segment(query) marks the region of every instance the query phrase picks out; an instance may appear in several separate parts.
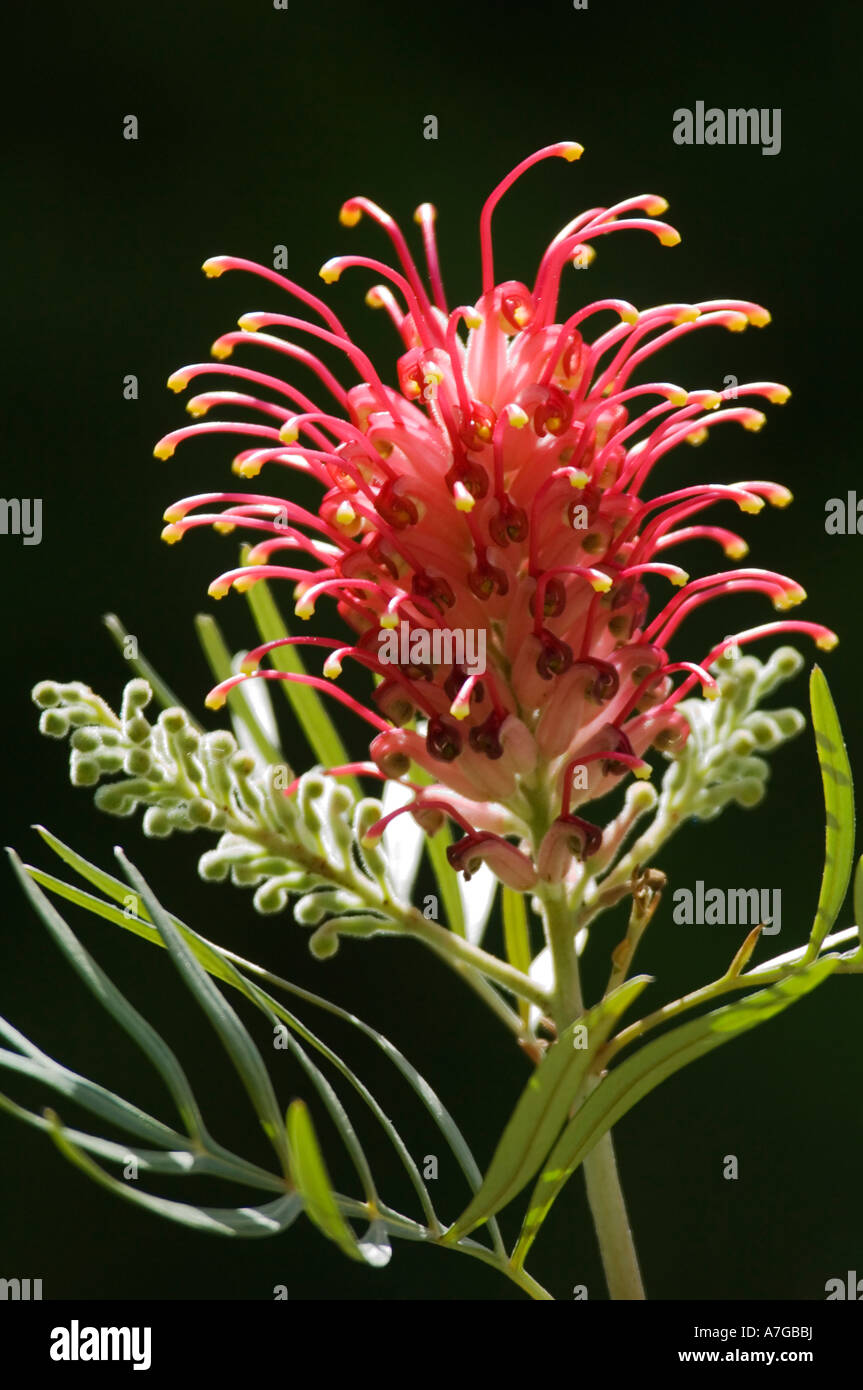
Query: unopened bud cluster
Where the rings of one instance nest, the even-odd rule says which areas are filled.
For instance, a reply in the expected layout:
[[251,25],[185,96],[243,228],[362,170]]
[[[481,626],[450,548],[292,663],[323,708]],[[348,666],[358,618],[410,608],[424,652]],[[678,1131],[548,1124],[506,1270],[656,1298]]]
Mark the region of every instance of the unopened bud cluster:
[[338,933],[369,934],[386,926],[386,917],[371,915],[391,897],[381,850],[360,844],[364,834],[382,814],[382,803],[370,798],[357,801],[349,789],[312,769],[290,786],[287,766],[264,765],[240,748],[230,731],[200,732],[185,709],[165,708],[152,724],[143,713],[153,698],[148,682],[136,678],[126,685],[119,715],[83,683],[40,682],[31,694],[41,711],[40,730],[49,737],[70,737],[70,777],[74,786],[95,787],[95,801],[100,810],[126,817],[144,806],[143,833],[158,838],[204,828],[221,834],[217,846],[201,855],[198,871],[203,879],[255,887],[254,906],[263,915],[283,911],[291,895],[302,894],[293,914],[299,923],[317,928],[310,943],[315,955],[331,955],[338,947]]
[[792,707],[767,711],[758,707],[776,688],[798,673],[804,660],[794,648],[781,647],[764,664],[750,656],[725,655],[710,668],[719,684],[720,698],[712,701],[699,699],[685,700],[679,707],[689,723],[692,733],[663,780],[663,794],[672,808],[703,821],[715,818],[726,805],[734,802],[748,808],[760,803],[766,792],[769,766],[764,756],[801,732],[806,723],[801,713]]

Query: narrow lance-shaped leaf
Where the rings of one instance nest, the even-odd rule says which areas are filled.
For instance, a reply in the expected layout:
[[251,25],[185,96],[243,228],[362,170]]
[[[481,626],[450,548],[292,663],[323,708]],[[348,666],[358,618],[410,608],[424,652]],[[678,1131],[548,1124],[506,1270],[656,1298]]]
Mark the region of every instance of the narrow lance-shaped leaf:
[[286,1121],[292,1157],[291,1171],[298,1190],[304,1199],[307,1214],[314,1224],[350,1258],[380,1265],[387,1263],[391,1253],[384,1233],[378,1226],[369,1243],[358,1242],[338,1207],[307,1107],[301,1100],[295,1100],[289,1108]]
[[134,1183],[122,1181],[107,1173],[74,1143],[54,1112],[48,1110],[46,1115],[54,1142],[63,1154],[76,1166],[102,1186],[149,1211],[204,1233],[228,1236],[259,1237],[280,1234],[292,1224],[303,1209],[303,1199],[296,1193],[286,1194],[261,1207],[227,1208],[223,1209],[203,1207],[160,1197],[137,1188]]
[[837,714],[824,673],[816,665],[811,673],[810,692],[813,724],[824,790],[826,823],[826,846],[824,870],[816,915],[806,956],[807,961],[814,959],[824,939],[836,920],[846,894],[853,866],[854,848],[854,805],[852,775]]
[[652,978],[640,975],[624,983],[568,1027],[547,1053],[528,1082],[498,1144],[480,1190],[444,1238],[448,1245],[469,1232],[513,1199],[539,1168],[561,1129],[598,1050],[607,1039],[616,1023]]
[[67,958],[97,1000],[138,1045],[161,1075],[173,1098],[189,1134],[202,1141],[209,1137],[199,1107],[183,1070],[176,1056],[153,1027],[129,1002],[86,951],[60,914],[26,872],[17,854],[8,850],[13,869],[30,901]]
[[182,978],[210,1020],[231,1059],[254,1106],[262,1127],[270,1140],[283,1166],[287,1171],[289,1156],[278,1105],[269,1075],[256,1046],[244,1024],[199,963],[187,942],[175,926],[141,874],[118,848],[116,854],[133,886],[142,899]]
[[[530,968],[531,955],[525,896],[505,885],[502,890],[503,920],[505,948],[508,962],[528,976]],[[519,998],[518,1003],[519,1012],[524,1026],[528,1025],[531,1007],[529,1001]]]
[[[370,1039],[387,1057],[405,1078],[444,1136],[471,1188],[476,1191],[481,1184],[481,1174],[470,1148],[454,1119],[429,1083],[392,1042],[360,1018],[331,1001],[278,976],[260,966],[206,940],[176,918],[171,918],[209,974],[241,988],[230,969],[233,965],[350,1024]],[[38,832],[49,847],[78,874],[119,903],[128,897],[128,885],[94,865],[43,827],[37,825]],[[139,918],[116,913],[106,904],[100,909],[89,899],[84,905],[123,928],[162,948],[165,944],[154,929]],[[378,1116],[406,1165],[430,1220],[434,1217],[416,1169],[400,1138],[381,1111]],[[316,1046],[320,1043],[271,994],[258,991],[281,1019]],[[57,879],[45,885],[70,897],[77,891]],[[489,1229],[497,1249],[502,1252],[503,1247],[496,1221],[489,1221]],[[258,987],[244,980],[244,990],[251,999]],[[352,1083],[362,1085],[346,1067],[344,1073]],[[32,869],[41,881],[50,877]],[[142,903],[142,916],[147,911]]]
[[666,1078],[698,1058],[781,1012],[820,984],[835,969],[841,957],[827,956],[775,985],[703,1015],[667,1033],[644,1046],[609,1073],[583,1103],[552,1150],[532,1194],[518,1243],[513,1253],[513,1264],[520,1268],[557,1195],[596,1143],[624,1114]]

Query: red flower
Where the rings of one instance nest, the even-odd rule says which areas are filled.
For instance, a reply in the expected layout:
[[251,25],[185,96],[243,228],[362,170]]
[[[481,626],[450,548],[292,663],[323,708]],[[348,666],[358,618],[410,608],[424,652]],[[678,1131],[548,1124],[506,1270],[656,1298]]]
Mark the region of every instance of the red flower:
[[[482,292],[476,304],[447,308],[438,262],[432,205],[417,208],[429,274],[425,283],[395,222],[364,197],[348,200],[340,217],[349,226],[366,214],[390,237],[400,270],[360,255],[334,258],[320,272],[329,283],[349,267],[366,267],[384,280],[369,291],[366,302],[387,310],[402,340],[397,390],[388,387],[327,305],[272,269],[226,256],[209,260],[205,272],[246,269],[286,289],[320,320],[273,313],[250,313],[213,345],[214,356],[227,360],[237,345],[262,346],[312,367],[332,403],[322,407],[275,376],[231,364],[198,363],[173,374],[169,384],[179,391],[200,374],[221,374],[253,391],[209,391],[188,402],[192,415],[226,404],[255,411],[255,420],[197,423],[167,435],[155,450],[164,459],[183,438],[206,431],[246,435],[252,445],[234,458],[234,473],[251,479],[269,462],[313,476],[324,489],[316,514],[281,496],[229,491],[185,498],[166,512],[168,541],[201,524],[263,532],[248,565],[219,576],[209,590],[216,598],[267,577],[293,580],[303,618],[323,596],[334,598],[353,639],[290,638],[331,649],[323,673],[333,679],[347,656],[383,678],[365,709],[338,687],[328,687],[376,729],[369,751],[380,776],[404,779],[412,761],[434,776],[409,809],[429,829],[449,814],[466,832],[449,859],[468,874],[482,860],[514,888],[563,879],[601,844],[601,831],[573,812],[630,774],[650,774],[644,756],[650,748],[675,749],[689,733],[676,704],[698,682],[710,698],[718,689],[707,668],[726,648],[773,632],[806,631],[827,648],[836,637],[819,624],[782,620],[725,638],[698,663],[668,660],[667,642],[693,608],[731,590],[760,590],[783,610],[806,597],[794,580],[768,570],[742,567],[693,580],[667,557],[671,549],[696,537],[716,542],[728,558],[740,559],[748,549],[739,535],[700,519],[716,502],[733,501],[744,513],[787,504],[791,493],[773,483],[697,484],[647,498],[642,495],[664,453],[685,441],[698,443],[722,421],[760,430],[765,416],[737,399],[787,400],[787,387],[762,381],[721,392],[684,390],[669,382],[632,383],[639,367],[663,345],[713,324],[737,331],[770,321],[766,309],[739,299],[667,304],[640,311],[624,300],[600,300],[558,321],[559,278],[566,263],[587,264],[596,237],[625,228],[651,231],[666,246],[679,242],[677,231],[659,219],[665,200],[645,195],[579,215],[556,235],[541,261],[533,284],[495,281],[490,220],[500,197],[526,169],[552,155],[578,159],[582,147],[562,142],[524,160],[491,194],[481,213]],[[361,383],[346,388],[311,350],[271,331],[281,327],[339,348]],[[207,703],[218,705],[236,681],[256,677],[329,682],[256,667],[273,643],[250,652],[248,672],[216,686]],[[651,619],[644,578],[652,573],[669,580],[678,592]],[[301,563],[282,565],[277,552],[292,551]],[[611,314],[616,321],[597,333],[596,319]]]

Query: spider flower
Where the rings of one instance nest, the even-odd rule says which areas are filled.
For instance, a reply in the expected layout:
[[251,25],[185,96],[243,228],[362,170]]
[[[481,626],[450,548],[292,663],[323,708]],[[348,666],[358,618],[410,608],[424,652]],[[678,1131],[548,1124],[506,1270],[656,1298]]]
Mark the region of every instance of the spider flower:
[[[679,242],[660,197],[638,196],[575,216],[550,242],[531,284],[495,279],[492,216],[501,197],[528,168],[551,156],[578,159],[581,146],[559,142],[526,158],[493,190],[480,215],[482,287],[476,303],[449,307],[441,278],[432,205],[417,208],[427,274],[421,275],[400,227],[372,201],[356,196],[341,207],[344,226],[369,218],[389,238],[396,266],[358,255],[333,258],[319,272],[330,283],[351,267],[374,273],[366,303],[386,310],[401,340],[396,387],[387,384],[326,303],[270,268],[224,255],[204,263],[209,277],[234,269],[253,272],[298,300],[296,313],[250,312],[212,346],[217,362],[191,364],[172,375],[168,385],[179,391],[201,375],[226,377],[229,390],[209,390],[188,401],[193,416],[224,405],[252,418],[206,421],[171,432],[157,445],[156,457],[168,458],[179,442],[201,432],[236,434],[248,445],[233,460],[235,476],[253,479],[266,463],[312,477],[323,489],[315,512],[282,495],[235,491],[188,496],[167,510],[164,537],[172,542],[197,525],[259,533],[247,564],[218,576],[209,590],[215,598],[267,578],[293,582],[298,616],[309,617],[321,600],[333,600],[348,630],[343,638],[287,638],[326,650],[323,678],[258,668],[275,642],[251,651],[243,673],[219,684],[207,701],[217,707],[237,681],[260,678],[304,680],[331,691],[372,725],[371,764],[351,765],[385,779],[405,780],[416,766],[427,775],[407,809],[429,831],[448,816],[464,834],[449,850],[450,863],[468,876],[482,862],[513,888],[575,880],[602,843],[602,830],[580,813],[629,775],[649,776],[648,750],[676,751],[689,733],[678,702],[697,683],[708,698],[718,694],[709,666],[728,648],[773,632],[804,631],[827,649],[837,639],[821,625],[785,619],[727,636],[697,662],[668,658],[669,641],[690,613],[713,598],[735,591],[760,591],[781,611],[806,597],[792,578],[761,568],[721,569],[694,580],[671,559],[675,548],[697,538],[713,542],[732,561],[747,553],[743,538],[702,518],[716,504],[732,502],[744,513],[789,503],[788,489],[769,482],[697,483],[663,493],[653,484],[665,453],[684,442],[699,443],[720,423],[761,429],[760,401],[785,402],[787,387],[762,381],[720,392],[640,379],[658,349],[711,325],[735,331],[770,322],[766,309],[742,299],[664,304],[641,310],[621,299],[601,299],[563,317],[556,306],[566,263],[587,266],[597,237],[626,229],[652,232],[665,247]],[[314,401],[273,374],[229,362],[235,348],[257,347],[313,369],[322,398]],[[370,673],[367,707],[333,683],[348,657]],[[340,353],[354,384],[345,384],[313,351],[319,342]],[[647,577],[673,585],[671,596],[651,615]]]

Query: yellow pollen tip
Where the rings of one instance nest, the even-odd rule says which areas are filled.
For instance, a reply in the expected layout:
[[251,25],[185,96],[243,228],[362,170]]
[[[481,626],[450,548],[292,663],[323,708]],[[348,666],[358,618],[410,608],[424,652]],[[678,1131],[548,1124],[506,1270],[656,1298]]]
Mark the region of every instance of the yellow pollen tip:
[[786,508],[793,500],[793,495],[790,490],[778,484],[775,489],[771,494],[768,500],[772,506],[779,508]]
[[[327,679],[335,679],[342,673],[342,664],[337,658],[330,656],[323,665],[322,672]],[[345,225],[351,225],[350,223]]]
[[692,432],[686,436],[686,442],[696,447],[702,444],[708,438],[708,430],[703,427]]
[[526,412],[521,407],[515,406],[509,408],[508,417],[508,422],[512,428],[521,429],[528,423],[529,418]]
[[221,709],[225,704],[226,700],[225,696],[219,693],[213,692],[207,696],[204,703],[207,708],[214,710]]
[[681,388],[668,393],[667,399],[672,404],[679,407],[686,405],[688,398],[688,393]]
[[781,385],[768,392],[768,399],[775,404],[785,404],[791,396],[791,392],[789,388]]
[[240,664],[240,673],[244,675],[252,675],[259,669],[259,665],[258,661],[247,658]]
[[180,392],[186,388],[188,384],[188,377],[180,371],[176,371],[167,379],[167,387],[176,393]]
[[612,587],[612,579],[606,576],[601,577],[597,577],[591,580],[591,586],[596,593],[608,593]]
[[839,639],[836,634],[830,633],[819,637],[816,641],[816,645],[820,650],[829,651],[833,650],[838,644]]
[[361,838],[361,845],[368,848],[371,848],[377,845],[380,841],[382,837],[380,833],[374,834],[368,832],[363,836]]
[[430,363],[426,365],[424,372],[424,381],[426,385],[439,385],[444,379],[444,375],[441,369],[434,363]]
[[742,541],[727,544],[724,549],[724,553],[729,559],[738,560],[744,558],[749,552],[749,545]]
[[172,505],[166,509],[163,515],[163,520],[167,523],[174,523],[183,520],[186,514],[185,509],[176,505]]
[[286,444],[291,444],[297,441],[299,432],[298,428],[292,422],[288,421],[283,425],[279,431],[279,439]]
[[455,700],[451,705],[449,711],[453,718],[460,721],[468,717],[470,710],[469,702]]
[[392,613],[385,613],[380,617],[379,622],[380,627],[385,630],[395,630],[398,626],[399,620],[396,614]]
[[220,600],[226,596],[230,591],[231,585],[229,581],[213,581],[208,588],[208,595],[216,600]]
[[234,586],[237,592],[244,593],[251,589],[258,580],[253,577],[240,577],[234,581]]
[[637,311],[629,310],[625,310],[620,313],[621,321],[631,326],[637,325],[640,315]]
[[193,398],[186,405],[186,410],[188,414],[196,418],[204,417],[210,408],[208,403],[201,403],[199,399]]
[[408,399],[416,399],[422,394],[419,386],[414,380],[410,380],[406,383],[405,394]]
[[232,533],[236,528],[236,524],[232,522],[223,521],[225,522],[217,522],[213,523],[213,530],[222,535],[227,535]]
[[309,620],[313,616],[314,609],[312,606],[304,605],[301,601],[295,605],[294,613],[295,611],[296,616],[305,621]]
[[640,780],[650,780],[652,770],[649,764],[646,763],[641,766],[634,767],[632,770],[636,778]]
[[424,217],[429,217],[433,222],[437,217],[437,211],[433,204],[427,203],[423,203],[416,208],[413,214],[413,219],[417,225],[421,225]]
[[243,314],[237,321],[239,328],[246,332],[253,333],[258,331],[259,325],[257,315],[253,314]]
[[174,544],[182,540],[184,532],[181,528],[173,524],[169,524],[164,527],[161,533],[161,539],[169,544]]
[[464,316],[464,320],[467,327],[472,330],[477,330],[483,325],[483,317],[478,313],[474,312]]
[[216,340],[211,347],[211,355],[219,360],[224,360],[228,358],[232,355],[233,349],[232,345],[228,343],[224,343],[220,340]]
[[208,258],[202,265],[201,269],[208,278],[218,278],[223,272],[223,268],[219,262],[219,258]]
[[262,464],[259,460],[247,459],[237,457],[232,462],[231,468],[233,473],[237,476],[247,479],[251,479],[259,475],[262,468]]
[[720,698],[721,692],[717,685],[705,688],[703,692],[705,698],[711,701],[714,701]]
[[679,573],[671,576],[671,582],[674,587],[684,587],[689,581],[690,577],[688,573],[683,570]]
[[174,455],[174,446],[169,443],[162,442],[157,443],[153,451],[154,457],[161,460],[166,460]]
[[673,320],[673,326],[679,326],[689,322],[693,322],[701,316],[701,311],[694,306],[687,306],[678,313]]
[[582,490],[586,487],[589,480],[589,475],[582,470],[573,470],[569,476],[570,486],[578,490]]
[[667,211],[669,205],[666,199],[660,196],[654,196],[645,206],[645,210],[649,216],[657,216],[661,215]]
[[659,237],[660,242],[663,246],[672,247],[681,243],[681,235],[675,229],[670,229],[661,233]]
[[764,500],[756,496],[751,498],[739,501],[739,509],[744,512],[750,514],[757,514],[764,508]]
[[728,330],[732,332],[744,332],[749,324],[749,320],[746,315],[742,314],[733,313],[728,316],[728,319],[725,325]]
[[[492,437],[492,430],[486,425],[482,425],[477,428],[477,437],[485,443],[491,442]],[[517,424],[515,427],[518,428]]]
[[357,514],[349,501],[345,500],[340,503],[334,518],[340,526],[351,526],[357,520]]
[[340,224],[346,227],[352,227],[358,224],[362,216],[362,211],[358,208],[352,207],[348,202],[341,207],[338,217]]
[[584,152],[584,147],[576,142],[566,142],[560,147],[559,154],[568,162],[573,162],[579,159]]
[[340,277],[341,271],[332,261],[328,261],[319,269],[319,276],[328,284],[337,282]]
[[365,302],[368,307],[377,308],[383,307],[383,300],[380,294],[376,288],[372,288],[365,294]]
[[456,510],[465,513],[471,512],[475,506],[475,499],[473,496],[462,483],[456,481],[453,492]]
[[702,401],[703,408],[712,410],[719,408],[723,401],[722,393],[714,392],[706,392]]
[[523,328],[529,321],[531,316],[529,310],[523,306],[519,306],[513,311],[512,318],[519,328]]
[[751,432],[756,432],[760,431],[766,422],[766,417],[762,412],[757,412],[755,416],[744,421],[744,428]]
[[761,327],[766,326],[771,323],[772,317],[768,310],[759,308],[748,315],[748,321],[754,326]]

